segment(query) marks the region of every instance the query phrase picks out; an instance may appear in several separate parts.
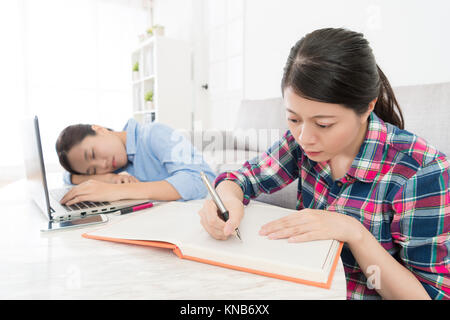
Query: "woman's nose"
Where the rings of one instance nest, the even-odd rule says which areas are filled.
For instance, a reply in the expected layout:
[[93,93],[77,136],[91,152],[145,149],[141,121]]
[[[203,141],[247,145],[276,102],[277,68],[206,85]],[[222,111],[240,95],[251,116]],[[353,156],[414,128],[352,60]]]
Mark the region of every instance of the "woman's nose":
[[313,131],[308,126],[304,125],[303,125],[300,131],[300,133],[298,137],[299,143],[300,141],[302,145],[310,145],[314,143],[315,143],[315,139]]

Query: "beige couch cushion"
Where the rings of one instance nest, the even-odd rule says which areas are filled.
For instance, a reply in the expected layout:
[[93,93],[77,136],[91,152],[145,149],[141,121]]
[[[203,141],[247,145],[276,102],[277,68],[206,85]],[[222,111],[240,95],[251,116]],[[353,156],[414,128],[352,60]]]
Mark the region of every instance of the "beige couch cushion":
[[[203,150],[203,155],[205,159],[216,173],[240,168],[245,161],[252,158],[265,150],[283,135],[287,129],[287,124],[282,97],[260,100],[244,100],[241,105],[233,132],[202,132],[190,137],[198,150]],[[406,129],[422,137],[445,154],[450,156],[450,131],[449,127],[450,115],[450,83],[399,87],[393,88],[405,118]],[[257,200],[289,208],[295,208],[298,179],[284,189],[271,195],[262,194]]]
[[262,152],[282,137],[283,134],[288,130],[286,117],[282,97],[258,100],[243,100],[240,107],[237,120],[235,124],[233,134],[236,140],[238,149],[245,149]]
[[[203,151],[202,155],[205,160],[211,167],[214,172],[218,174],[227,171],[233,171],[239,169],[248,160],[260,154],[258,153],[260,152],[248,150],[241,150],[226,149],[222,150]],[[292,209],[295,209],[297,198],[296,199],[298,180],[295,181],[282,190],[270,195],[266,194],[262,194],[256,199],[259,201],[276,205]]]
[[223,149],[217,149],[215,150],[204,150],[202,154],[204,159],[210,166],[213,171],[217,174],[226,171],[232,171],[241,168],[244,163],[248,160],[253,158],[258,155],[258,152],[249,150]]
[[[395,87],[394,92],[404,115],[405,123],[405,129],[423,138],[445,154],[450,156],[450,82],[445,83]],[[238,143],[237,148],[259,151],[263,151],[283,135],[287,128],[287,123],[282,98],[278,97],[261,100],[243,100],[240,107],[235,127],[234,135]]]
[[421,137],[448,156],[450,156],[450,82],[448,83],[422,85],[398,87],[394,88],[395,94],[403,113],[405,121],[405,129]]

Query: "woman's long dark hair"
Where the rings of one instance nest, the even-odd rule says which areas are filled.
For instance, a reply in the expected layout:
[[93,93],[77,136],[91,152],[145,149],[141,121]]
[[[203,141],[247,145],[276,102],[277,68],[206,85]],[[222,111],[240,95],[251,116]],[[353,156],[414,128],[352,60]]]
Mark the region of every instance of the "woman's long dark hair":
[[285,66],[281,86],[282,94],[287,87],[291,87],[297,94],[307,99],[327,103],[340,104],[353,110],[358,114],[363,114],[368,108],[369,102],[378,97],[374,111],[376,115],[384,121],[392,124],[402,129],[404,128],[404,120],[401,110],[388,80],[376,62],[368,42],[363,36],[363,34],[340,28],[326,28],[311,32],[297,42],[291,50]]
[[83,140],[87,136],[95,136],[96,132],[92,129],[92,125],[86,124],[78,124],[74,125],[71,125],[65,128],[60,134],[56,142],[56,150],[60,163],[65,170],[73,174],[81,174],[73,170],[68,160],[68,153],[72,148]]

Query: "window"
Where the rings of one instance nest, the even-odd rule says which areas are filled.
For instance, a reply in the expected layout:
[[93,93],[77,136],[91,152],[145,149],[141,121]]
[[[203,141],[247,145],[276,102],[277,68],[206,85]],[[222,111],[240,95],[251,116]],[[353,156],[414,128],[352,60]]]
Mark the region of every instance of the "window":
[[138,34],[143,33],[148,25],[149,11],[142,0],[3,0],[0,4],[0,35],[3,43],[0,64],[0,84],[2,88],[0,127],[0,147],[3,155],[0,159],[0,173],[4,179],[5,175],[23,175],[21,132],[21,119],[25,116],[39,115],[44,154],[48,171],[57,170],[59,166],[54,146],[58,133],[68,125],[76,123],[96,123],[118,130],[122,129],[127,119],[131,117],[131,52],[138,42]]

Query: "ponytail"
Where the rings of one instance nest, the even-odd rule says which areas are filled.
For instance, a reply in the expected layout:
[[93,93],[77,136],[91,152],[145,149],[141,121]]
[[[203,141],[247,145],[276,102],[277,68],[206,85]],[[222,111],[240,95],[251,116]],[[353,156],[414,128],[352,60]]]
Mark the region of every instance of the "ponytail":
[[404,120],[403,115],[392,88],[388,80],[377,64],[377,68],[380,79],[380,85],[378,98],[374,110],[375,114],[384,121],[394,125],[400,128],[400,129],[404,129]]
[[307,99],[321,102],[339,104],[352,110],[359,115],[364,114],[368,109],[369,103],[378,97],[374,110],[375,114],[382,120],[398,127],[404,130],[404,121],[402,113],[388,80],[376,63],[372,50],[363,34],[340,28],[325,28],[311,32],[298,41],[291,50],[285,66],[281,86],[282,94],[287,87],[291,87],[299,95]]

